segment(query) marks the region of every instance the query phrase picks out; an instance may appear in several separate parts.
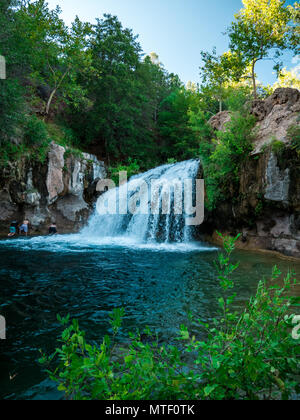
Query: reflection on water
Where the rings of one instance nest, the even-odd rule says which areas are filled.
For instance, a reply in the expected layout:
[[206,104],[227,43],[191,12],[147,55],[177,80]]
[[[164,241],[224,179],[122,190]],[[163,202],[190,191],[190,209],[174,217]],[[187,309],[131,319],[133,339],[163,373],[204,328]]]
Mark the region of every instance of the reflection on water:
[[[67,315],[79,319],[81,327],[87,331],[87,338],[99,343],[104,333],[109,332],[108,313],[115,307],[126,307],[126,316],[123,332],[148,325],[158,331],[162,339],[168,341],[175,335],[179,325],[186,322],[186,313],[190,311],[207,321],[216,315],[219,287],[214,274],[213,262],[217,254],[217,249],[202,244],[156,245],[147,244],[143,245],[117,238],[91,242],[81,236],[74,235],[52,238],[36,238],[0,242],[0,280],[1,284],[0,313],[7,318],[7,341],[0,341],[0,398],[52,399],[61,397],[37,363],[40,348],[49,352],[53,351],[61,331],[55,314]],[[273,265],[277,264],[285,274],[290,267],[300,273],[300,265],[272,257],[253,253],[236,252],[234,259],[241,260],[241,267],[236,275],[238,297],[241,304],[255,291],[258,281],[264,276],[269,276]]]

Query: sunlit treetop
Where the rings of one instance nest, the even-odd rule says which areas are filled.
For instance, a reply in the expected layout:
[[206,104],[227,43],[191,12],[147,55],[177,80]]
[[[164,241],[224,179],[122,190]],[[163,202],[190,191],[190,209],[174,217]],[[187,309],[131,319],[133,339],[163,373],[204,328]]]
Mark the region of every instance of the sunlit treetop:
[[205,86],[209,88],[211,92],[219,102],[221,112],[222,109],[222,105],[224,89],[227,85],[241,80],[246,68],[246,64],[241,54],[237,52],[228,51],[218,57],[216,49],[213,49],[212,53],[203,51],[201,54],[203,64],[200,68],[200,75]]
[[278,81],[274,84],[274,88],[281,87],[287,87],[294,88],[300,90],[300,78],[296,71],[288,71],[285,67],[281,72],[278,78]]
[[252,75],[255,97],[256,95],[255,66],[258,61],[265,59],[272,59],[274,62],[274,69],[279,73],[282,67],[280,57],[284,51],[288,49],[292,50],[297,54],[299,50],[299,46],[297,43],[297,29],[296,20],[298,16],[297,9],[300,3],[295,3],[294,6],[285,6],[285,1],[277,0],[243,0],[244,7],[239,13],[235,15],[235,20],[228,30],[230,41],[230,47],[232,51],[242,54],[245,60],[252,65]]

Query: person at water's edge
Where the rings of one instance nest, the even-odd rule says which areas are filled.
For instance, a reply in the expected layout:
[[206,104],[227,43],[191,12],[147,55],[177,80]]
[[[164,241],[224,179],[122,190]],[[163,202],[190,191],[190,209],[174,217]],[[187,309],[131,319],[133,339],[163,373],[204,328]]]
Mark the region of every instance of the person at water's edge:
[[49,235],[55,235],[59,232],[57,232],[57,228],[56,223],[52,223],[50,227],[49,228]]
[[13,221],[10,226],[10,230],[9,228],[10,231],[8,235],[8,237],[12,237],[16,235],[17,233],[18,226],[18,222],[17,221]]
[[24,233],[25,236],[28,236],[29,225],[29,221],[26,219],[25,219],[20,227],[19,232],[21,236]]

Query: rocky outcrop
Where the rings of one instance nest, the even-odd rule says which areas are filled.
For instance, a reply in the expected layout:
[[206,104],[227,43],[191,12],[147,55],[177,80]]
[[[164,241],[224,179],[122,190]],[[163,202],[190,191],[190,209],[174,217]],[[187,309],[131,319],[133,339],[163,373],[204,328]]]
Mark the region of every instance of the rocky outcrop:
[[65,153],[65,149],[63,147],[56,144],[52,144],[48,156],[49,160],[48,165],[48,170],[46,182],[48,193],[48,199],[49,205],[56,201],[59,196],[64,190],[64,176],[63,172],[65,160],[64,157]]
[[21,222],[25,217],[30,220],[31,232],[36,234],[45,233],[49,224],[55,220],[61,233],[76,231],[82,227],[91,213],[95,199],[97,198],[96,185],[99,180],[106,178],[106,170],[103,162],[99,162],[95,156],[84,153],[76,156],[57,144],[52,143],[48,155],[47,163],[34,162],[30,162],[24,158],[18,162],[10,163],[9,166],[0,170],[0,233],[5,234],[13,218]]
[[220,112],[214,116],[209,120],[209,123],[214,130],[220,131],[224,131],[228,122],[230,122],[232,113],[229,111],[224,111]]
[[[254,155],[261,152],[263,149],[275,140],[285,143],[289,143],[288,130],[292,125],[299,123],[300,103],[300,90],[289,88],[277,88],[272,95],[265,100],[256,100],[252,102],[250,112],[253,115],[257,118],[257,123],[255,129]],[[208,122],[215,131],[225,131],[227,122],[230,122],[232,113],[229,111],[223,111],[213,116]]]
[[298,121],[300,109],[300,93],[297,89],[287,88],[278,88],[270,97],[263,101],[254,101],[251,108],[251,113],[258,119],[255,144],[254,150],[253,154],[259,153],[264,147],[270,144],[274,139],[288,144],[288,129]]
[[234,235],[243,233],[238,246],[245,249],[277,251],[287,256],[300,258],[300,159],[296,152],[287,147],[279,158],[270,148],[260,155],[251,157],[244,166],[241,173],[239,192],[232,199],[222,203],[216,210],[206,215],[206,220],[200,230],[216,240],[217,236],[213,233],[217,230]]
[[[241,169],[239,190],[233,189],[231,200],[223,201],[215,211],[207,214],[205,223],[201,226],[200,231],[217,242],[216,230],[234,235],[241,232],[243,234],[239,242],[241,248],[276,251],[287,256],[300,258],[300,157],[296,150],[289,146],[288,131],[292,125],[299,124],[300,94],[299,90],[289,89],[278,89],[266,101],[255,101],[252,106],[251,111],[258,119],[255,135],[253,155],[249,157]],[[225,120],[225,116],[218,114],[215,119],[215,127],[225,128],[221,121]],[[274,139],[283,143],[277,152],[271,144]]]

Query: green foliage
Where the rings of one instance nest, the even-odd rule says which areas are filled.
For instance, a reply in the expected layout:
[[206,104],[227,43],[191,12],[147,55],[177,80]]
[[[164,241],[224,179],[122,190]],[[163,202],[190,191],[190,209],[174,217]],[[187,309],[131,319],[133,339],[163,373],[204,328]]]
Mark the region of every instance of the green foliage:
[[95,138],[99,138],[102,144],[108,159],[121,161],[127,159],[129,155],[134,158],[147,159],[147,154],[153,143],[150,121],[143,119],[144,111],[148,106],[143,78],[145,77],[143,65],[140,61],[141,48],[131,30],[124,28],[116,16],[105,15],[103,19],[98,19],[97,24],[94,28],[94,34],[91,44],[92,63],[97,73],[102,76],[91,79],[87,86],[91,93],[94,100],[92,112],[88,112],[84,117],[85,125],[84,129],[87,133],[88,141],[93,142]]
[[163,162],[167,161],[170,155],[170,151],[174,152],[172,157],[178,160],[190,159],[198,156],[198,152],[199,144],[197,136],[195,136],[195,132],[192,128],[190,123],[191,115],[198,111],[199,107],[198,103],[199,99],[197,93],[191,91],[183,88],[181,88],[174,91],[162,102],[158,120],[158,125],[160,141],[160,155]]
[[251,104],[251,94],[249,86],[243,86],[233,87],[229,86],[226,90],[226,96],[224,102],[225,108],[230,111],[233,112],[242,112],[244,113],[249,107],[250,102]]
[[219,111],[222,111],[223,102],[226,94],[226,86],[231,82],[240,80],[245,69],[245,64],[242,55],[238,52],[233,53],[230,51],[225,53],[221,56],[217,56],[215,48],[212,53],[202,51],[201,54],[203,63],[202,67],[200,67],[203,84],[209,87],[211,93],[219,103]]
[[300,127],[298,123],[297,125],[291,126],[288,131],[288,138],[291,143],[291,147],[300,155]]
[[79,159],[83,159],[83,154],[81,150],[71,147],[66,146],[66,150],[64,155],[64,159],[68,159],[70,157],[75,157]]
[[33,158],[35,158],[40,161],[44,162],[48,153],[51,140],[48,134],[47,127],[44,121],[40,120],[36,116],[32,116],[27,118],[26,124],[24,130],[24,144],[29,150]]
[[17,81],[13,80],[0,80],[0,147],[2,147],[8,143],[9,143],[11,139],[17,137],[21,128],[23,121],[24,105],[24,101],[22,97],[23,93],[23,90]]
[[256,217],[259,217],[262,213],[263,209],[263,205],[262,201],[259,201],[259,202],[256,207],[255,209],[255,213]]
[[[121,327],[124,309],[117,309],[112,312],[110,321],[112,336],[105,336],[100,346],[88,344],[84,333],[80,329],[77,321],[70,322],[69,318],[57,317],[65,329],[61,338],[61,347],[51,356],[42,355],[40,362],[48,366],[50,378],[58,383],[58,389],[66,394],[67,398],[78,400],[151,400],[155,399],[176,400],[232,400],[289,399],[295,390],[299,392],[296,376],[299,372],[298,348],[300,340],[293,340],[291,332],[293,316],[291,309],[300,300],[290,297],[291,289],[296,283],[291,273],[283,280],[282,286],[275,285],[275,281],[279,281],[280,271],[274,267],[270,282],[261,281],[254,297],[250,299],[242,313],[235,310],[236,293],[229,294],[235,287],[232,276],[240,264],[230,262],[239,234],[236,238],[224,237],[224,243],[224,253],[220,254],[215,266],[223,295],[218,298],[219,316],[210,323],[190,317],[194,333],[192,335],[186,326],[182,325],[177,339],[178,345],[161,344],[149,329],[145,329],[143,337],[139,332],[130,335],[123,345],[116,340]],[[56,367],[49,369],[54,362]]]
[[27,119],[26,124],[24,131],[24,142],[26,146],[33,147],[42,147],[45,142],[46,141],[48,145],[49,140],[48,133],[46,125],[43,121],[39,119],[35,116],[32,116]]
[[172,158],[170,158],[167,160],[167,164],[172,164],[170,165],[175,164],[177,163],[176,159]]
[[231,120],[226,126],[226,130],[217,132],[217,143],[216,148],[212,156],[212,161],[218,166],[221,171],[221,176],[225,176],[229,174],[238,176],[239,163],[245,156],[249,156],[249,154],[253,149],[252,141],[254,137],[253,129],[256,121],[255,117],[251,116],[245,116],[238,113],[232,115]]
[[130,179],[131,177],[140,173],[140,165],[137,160],[128,159],[128,165],[123,165],[121,164],[116,167],[110,168],[109,172],[110,172],[111,179],[114,181],[115,185],[119,185],[119,176],[120,172],[126,172],[127,174],[127,179]]
[[[273,45],[278,47],[277,60],[285,45],[296,51],[298,32],[296,25],[299,19],[299,5],[285,7],[280,0],[244,0],[244,8],[237,16],[229,32],[232,49],[219,57],[214,49],[213,53],[202,52],[202,85],[187,84],[186,88],[175,74],[167,72],[155,52],[143,58],[141,45],[132,30],[125,28],[116,16],[106,15],[97,19],[95,25],[83,22],[76,18],[69,27],[62,21],[60,8],[51,9],[45,0],[24,1],[20,0],[2,0],[0,6],[0,54],[6,57],[8,79],[0,82],[0,145],[3,161],[19,158],[23,152],[35,158],[44,159],[49,139],[70,149],[91,151],[113,168],[128,166],[130,174],[165,163],[170,159],[181,160],[200,157],[206,166],[208,200],[212,207],[226,196],[231,175],[235,184],[239,167],[239,158],[248,155],[247,141],[248,137],[246,124],[236,123],[237,129],[230,127],[226,135],[218,134],[216,139],[207,121],[222,108],[245,116],[250,97],[250,90],[247,79],[253,70],[246,67],[259,59],[268,57]],[[139,169],[129,168],[134,161],[138,162]],[[44,118],[46,128],[35,116]],[[294,134],[293,147],[297,148],[297,138]]]
[[0,147],[0,167],[5,167],[9,166],[10,162],[13,161],[18,160],[23,157],[23,156],[28,155],[28,149],[23,144],[17,145],[11,142],[5,144]]
[[280,156],[283,152],[285,149],[285,144],[281,141],[280,141],[275,138],[274,138],[271,144],[271,148],[274,153],[278,156]]
[[251,76],[253,83],[254,96],[257,97],[257,93],[255,67],[257,62],[264,59],[269,58],[270,54],[273,54],[274,68],[279,74],[282,66],[280,58],[284,51],[288,49],[294,49],[294,44],[293,40],[294,32],[293,25],[291,24],[293,12],[293,6],[285,6],[285,1],[279,0],[243,0],[244,8],[235,16],[235,20],[232,24],[228,31],[230,39],[230,48],[234,53],[242,55],[245,65],[245,71],[247,65],[251,65]]
[[[21,43],[23,55],[26,59],[28,66],[26,78],[33,81],[35,84],[45,88],[44,107],[40,112],[49,115],[53,101],[59,95],[59,99],[71,104],[76,107],[83,104],[85,99],[85,91],[78,82],[79,74],[84,75],[91,63],[90,58],[89,51],[87,47],[88,38],[91,33],[91,25],[82,23],[77,17],[69,29],[60,17],[61,10],[57,7],[55,10],[50,10],[45,0],[39,0],[31,2],[24,2],[20,4],[15,14],[16,23],[17,23],[16,33],[18,37],[23,38]],[[29,30],[31,36],[27,36]]]
[[291,14],[291,37],[290,39],[296,55],[300,53],[300,46],[299,48],[300,42],[300,1],[295,1],[297,2],[294,2],[293,6],[289,6],[289,10]]
[[25,157],[42,162],[46,159],[51,141],[45,122],[35,116],[24,116],[21,127],[21,120],[20,123],[19,132],[16,133],[16,137],[21,137],[23,141],[16,144],[8,140],[1,142],[0,152],[1,154],[1,160],[0,165],[5,166],[11,161],[18,160],[22,157]]
[[230,197],[233,188],[237,188],[239,181],[240,170],[241,166],[250,154],[253,149],[254,126],[256,121],[254,117],[245,113],[233,113],[230,121],[227,125],[225,131],[218,131],[214,140],[204,142],[200,147],[200,155],[203,159],[206,183],[207,205],[209,209],[215,208],[218,202]]
[[71,128],[64,126],[66,125],[50,123],[48,121],[47,125],[47,129],[49,136],[55,143],[67,148],[75,148],[79,149],[81,145],[79,140],[76,134]]
[[[236,298],[236,294],[229,296],[225,294],[219,301],[220,309],[224,315],[221,321],[216,320],[215,327],[208,329],[208,342],[189,342],[189,351],[198,351],[197,361],[202,372],[199,377],[206,385],[201,394],[210,399],[286,399],[291,397],[294,388],[298,386],[295,376],[300,364],[297,359],[297,342],[292,340],[291,331],[293,317],[290,313],[290,306],[294,301],[286,297],[295,281],[290,273],[286,278],[282,287],[274,285],[281,272],[275,266],[269,286],[265,281],[259,283],[256,295],[249,302],[242,315],[230,310]],[[230,266],[229,271],[233,272],[236,266]]]

